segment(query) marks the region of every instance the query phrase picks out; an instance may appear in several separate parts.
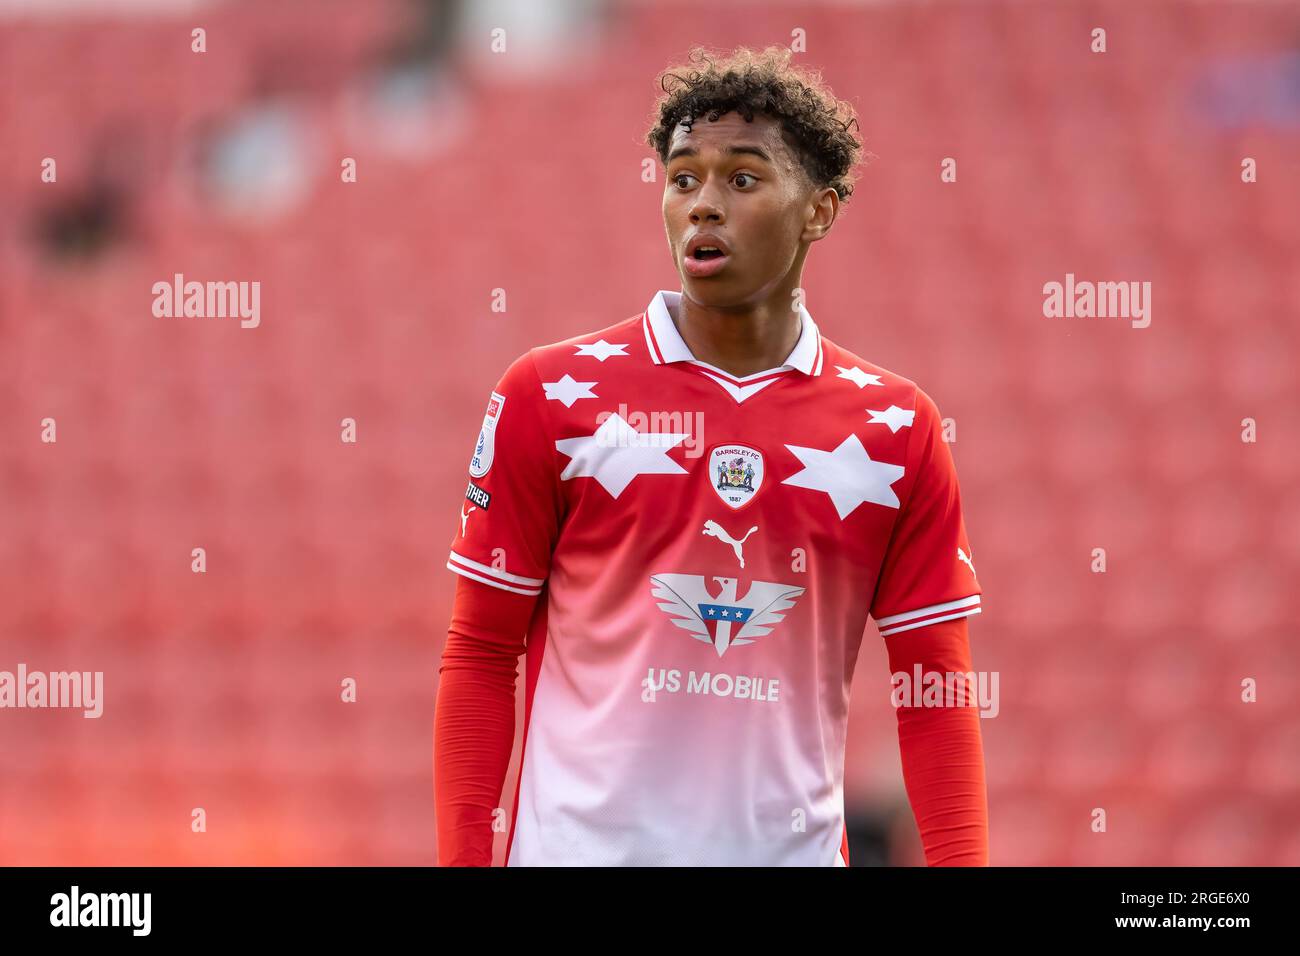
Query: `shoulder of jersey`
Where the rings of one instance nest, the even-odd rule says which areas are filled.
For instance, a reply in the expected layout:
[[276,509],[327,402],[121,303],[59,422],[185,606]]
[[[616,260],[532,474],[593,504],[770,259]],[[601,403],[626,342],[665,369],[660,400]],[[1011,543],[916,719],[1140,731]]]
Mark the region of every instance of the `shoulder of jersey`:
[[913,380],[862,358],[823,335],[822,342],[824,356],[822,374],[823,388],[843,391],[850,395],[854,393],[877,408],[892,404],[907,410],[916,410],[918,401],[923,392]]
[[529,353],[539,374],[546,380],[548,375],[557,378],[567,373],[575,378],[581,379],[580,371],[603,372],[607,375],[621,373],[630,365],[643,366],[651,363],[642,325],[643,312],[604,328],[584,333],[559,341],[532,348]]

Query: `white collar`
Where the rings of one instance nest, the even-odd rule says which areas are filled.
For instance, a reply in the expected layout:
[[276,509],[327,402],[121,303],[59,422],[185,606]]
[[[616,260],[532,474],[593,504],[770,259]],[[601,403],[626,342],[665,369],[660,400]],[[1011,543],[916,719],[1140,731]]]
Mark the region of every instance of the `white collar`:
[[[655,364],[689,361],[710,368],[714,367],[695,358],[674,323],[670,309],[678,306],[682,293],[668,290],[659,290],[646,309],[646,337],[651,357]],[[810,313],[801,305],[796,308],[801,318],[801,329],[799,338],[784,364],[779,367],[739,378],[730,375],[737,382],[787,369],[797,370],[807,375],[820,375],[822,364],[821,337]]]

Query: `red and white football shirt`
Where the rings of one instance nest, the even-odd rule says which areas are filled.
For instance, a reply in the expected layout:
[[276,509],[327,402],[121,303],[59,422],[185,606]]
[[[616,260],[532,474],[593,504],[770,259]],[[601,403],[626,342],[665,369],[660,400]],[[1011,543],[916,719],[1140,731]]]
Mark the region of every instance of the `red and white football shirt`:
[[783,367],[739,378],[693,358],[673,321],[680,292],[659,291],[643,314],[597,332],[532,350],[512,363],[494,389],[470,465],[470,480],[447,567],[490,586],[539,597],[527,637],[525,737],[506,865],[846,865],[842,782],[851,677],[868,615],[886,636],[980,612],[980,594],[962,517],[958,481],[934,401],[915,384],[826,341],[803,308],[800,338]]

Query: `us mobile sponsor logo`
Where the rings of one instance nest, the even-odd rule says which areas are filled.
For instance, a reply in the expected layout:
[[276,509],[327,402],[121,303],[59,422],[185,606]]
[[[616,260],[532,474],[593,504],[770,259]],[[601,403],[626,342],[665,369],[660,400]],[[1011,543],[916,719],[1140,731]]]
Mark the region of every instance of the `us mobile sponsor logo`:
[[491,494],[469,481],[465,498],[482,510],[488,510]]
[[721,586],[717,597],[710,596],[703,575],[655,574],[651,576],[652,596],[661,602],[657,606],[671,617],[675,625],[689,632],[697,640],[713,645],[720,658],[730,646],[751,644],[755,638],[767,635],[775,625],[784,619],[784,612],[792,607],[805,588],[775,582],[753,581],[743,598],[737,596],[739,579],[719,576],[712,579]]
[[[701,673],[691,670],[686,675],[685,690],[686,694],[699,694],[745,700],[779,703],[779,679],[750,675],[735,675],[705,671]],[[683,686],[683,672],[677,668],[658,668],[650,667],[647,676],[642,682],[642,701],[655,702],[658,692],[679,693]]]

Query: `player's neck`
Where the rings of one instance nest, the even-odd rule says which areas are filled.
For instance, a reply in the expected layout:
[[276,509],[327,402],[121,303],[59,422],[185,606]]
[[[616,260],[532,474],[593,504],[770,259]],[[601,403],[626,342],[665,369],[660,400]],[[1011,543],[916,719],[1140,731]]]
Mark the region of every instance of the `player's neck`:
[[694,357],[738,377],[742,377],[781,366],[793,351],[801,332],[800,315],[789,307],[790,297],[780,297],[750,308],[738,310],[722,310],[702,306],[691,301],[683,294],[670,312],[680,334]]

